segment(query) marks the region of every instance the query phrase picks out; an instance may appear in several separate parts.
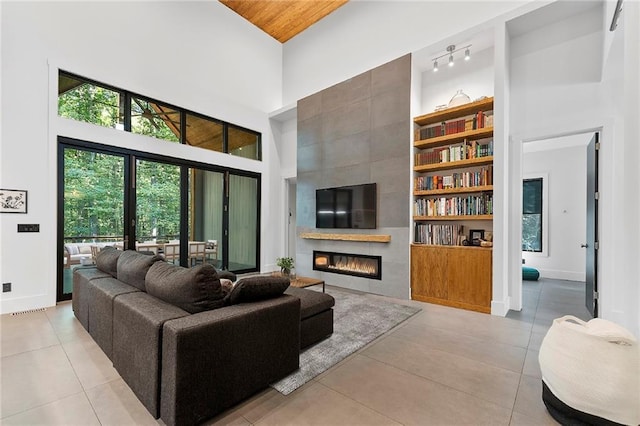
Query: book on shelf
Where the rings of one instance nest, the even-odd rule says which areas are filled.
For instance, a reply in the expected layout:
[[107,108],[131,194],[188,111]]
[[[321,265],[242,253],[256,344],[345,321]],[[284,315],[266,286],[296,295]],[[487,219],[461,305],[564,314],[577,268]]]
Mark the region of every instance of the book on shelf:
[[462,245],[463,240],[466,238],[464,234],[464,228],[462,225],[454,224],[438,224],[416,223],[414,233],[414,242],[418,244],[437,245],[442,245],[457,246]]
[[414,216],[432,217],[451,216],[462,216],[489,215],[493,214],[493,193],[481,193],[466,196],[427,198],[418,198],[414,201],[413,212]]
[[446,147],[440,147],[429,150],[423,150],[415,154],[413,163],[417,166],[421,165],[445,163],[455,161],[459,161],[484,157],[493,156],[493,139],[480,141],[474,140],[468,141],[466,138],[463,142]]
[[414,190],[435,190],[442,189],[465,188],[493,185],[493,166],[489,165],[476,171],[472,171],[458,172],[445,175],[418,176],[414,178]]
[[432,124],[419,127],[415,132],[415,140],[423,140],[479,129],[493,126],[493,111],[478,111],[477,113],[463,117],[441,122],[436,124]]

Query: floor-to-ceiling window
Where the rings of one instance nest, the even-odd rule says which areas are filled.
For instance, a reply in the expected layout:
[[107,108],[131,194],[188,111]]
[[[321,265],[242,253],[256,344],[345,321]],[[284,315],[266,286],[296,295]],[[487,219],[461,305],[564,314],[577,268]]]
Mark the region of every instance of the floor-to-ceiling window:
[[252,173],[84,142],[60,137],[59,142],[59,227],[58,238],[60,243],[58,283],[58,300],[71,298],[73,269],[83,264],[92,264],[98,251],[108,244],[120,249],[132,249],[164,256],[166,261],[189,267],[204,262],[213,264],[217,269],[226,269],[236,272],[259,271],[259,259],[260,175]]

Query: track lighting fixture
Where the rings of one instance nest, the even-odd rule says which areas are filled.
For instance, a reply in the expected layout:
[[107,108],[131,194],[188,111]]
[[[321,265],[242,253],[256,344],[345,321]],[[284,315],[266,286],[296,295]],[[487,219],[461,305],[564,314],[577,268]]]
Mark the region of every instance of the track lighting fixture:
[[438,60],[448,56],[448,66],[453,68],[454,64],[454,53],[464,50],[464,60],[466,61],[470,60],[470,47],[473,45],[468,45],[461,48],[457,50],[455,45],[450,45],[445,49],[448,52],[433,59],[433,72],[438,72]]

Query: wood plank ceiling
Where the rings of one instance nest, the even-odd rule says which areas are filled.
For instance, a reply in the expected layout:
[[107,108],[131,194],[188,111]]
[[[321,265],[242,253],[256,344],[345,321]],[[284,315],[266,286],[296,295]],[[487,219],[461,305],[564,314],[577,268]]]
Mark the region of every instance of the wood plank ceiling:
[[219,1],[282,43],[284,43],[349,1],[346,0],[220,0]]

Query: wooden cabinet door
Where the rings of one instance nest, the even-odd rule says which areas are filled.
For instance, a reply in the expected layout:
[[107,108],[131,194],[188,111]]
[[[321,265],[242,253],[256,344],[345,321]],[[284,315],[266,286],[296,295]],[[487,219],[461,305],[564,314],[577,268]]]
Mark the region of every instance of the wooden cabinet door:
[[478,249],[470,248],[461,250],[452,250],[449,257],[448,270],[449,285],[448,294],[449,300],[466,304],[484,307],[490,307],[492,294],[492,250]]
[[448,282],[447,273],[449,259],[448,258],[448,251],[441,248],[430,246],[412,246],[411,253],[411,279],[412,297],[417,299],[426,298],[447,299],[448,295],[447,282]]

